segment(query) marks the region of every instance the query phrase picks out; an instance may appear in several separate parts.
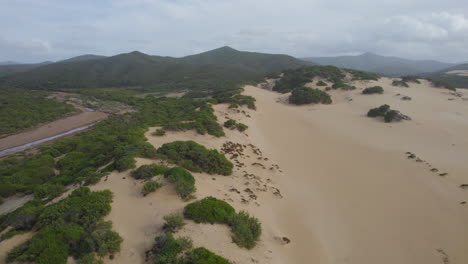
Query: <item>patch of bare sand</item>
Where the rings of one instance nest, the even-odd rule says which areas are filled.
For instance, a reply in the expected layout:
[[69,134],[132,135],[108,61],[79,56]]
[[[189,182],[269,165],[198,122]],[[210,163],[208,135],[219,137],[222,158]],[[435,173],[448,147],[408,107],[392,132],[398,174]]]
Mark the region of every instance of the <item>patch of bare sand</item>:
[[[312,246],[318,239],[330,263],[400,263],[415,264],[464,263],[468,261],[468,210],[460,202],[468,200],[468,193],[457,186],[461,183],[468,182],[468,170],[466,153],[468,153],[468,103],[456,97],[447,90],[432,88],[424,81],[420,84],[411,83],[409,88],[393,87],[391,79],[383,78],[379,81],[353,82],[359,88],[354,91],[330,91],[334,102],[330,105],[294,106],[276,102],[284,96],[247,85],[245,94],[253,96],[257,99],[257,111],[252,113],[249,124],[249,138],[267,154],[282,166],[285,176],[277,178],[277,184],[286,198],[289,210],[282,212],[289,218],[282,221],[282,230],[287,230],[293,242],[290,246],[297,257],[287,263],[318,263],[310,257]],[[412,117],[412,121],[388,124],[365,116],[368,109],[386,104]],[[385,90],[384,95],[362,95],[360,89],[380,84]],[[426,162],[417,162],[406,158],[405,151],[412,151]],[[430,171],[433,167],[449,174],[443,177]],[[400,100],[403,95],[412,97],[411,101]]]
[[4,264],[6,263],[6,259],[7,253],[15,247],[21,244],[26,241],[32,237],[33,233],[29,232],[31,233],[26,233],[17,235],[9,239],[0,242],[0,264]]

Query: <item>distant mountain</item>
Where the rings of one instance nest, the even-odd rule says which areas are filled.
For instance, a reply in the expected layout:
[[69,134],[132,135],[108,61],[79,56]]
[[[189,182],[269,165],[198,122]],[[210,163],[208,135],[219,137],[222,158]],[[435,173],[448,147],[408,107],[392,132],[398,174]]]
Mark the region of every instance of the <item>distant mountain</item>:
[[8,64],[0,65],[0,77],[1,77],[16,73],[23,72],[42,66],[53,63],[53,62],[46,61],[46,62],[39,63],[35,64]]
[[21,64],[13,61],[2,61],[1,60],[0,65],[8,65]]
[[455,64],[429,60],[412,60],[395,57],[391,57],[383,56],[371,53],[366,53],[356,56],[321,57],[315,57],[303,58],[303,60],[317,63],[323,65],[331,65],[343,68],[347,68],[371,72],[377,73],[385,76],[396,77],[404,75],[417,75],[422,73],[439,71],[441,70],[455,65]]
[[266,72],[292,68],[296,68],[307,63],[289,56],[236,51],[228,46],[218,49],[196,55],[180,58],[153,56],[136,51],[109,57],[99,57],[87,55],[39,67],[0,78],[0,84],[31,89],[68,89],[114,87],[154,87],[159,86],[185,88],[209,88],[209,86],[221,86],[225,83],[251,80],[262,77]]
[[85,61],[99,59],[107,57],[105,56],[89,54],[85,54],[87,55],[82,55],[74,57],[60,61],[61,62],[68,62]]
[[422,74],[422,76],[429,78],[446,82],[453,86],[457,88],[468,88],[468,63],[466,64],[462,64],[450,67],[437,72]]
[[276,54],[269,54],[253,52],[247,52],[239,51],[227,46],[223,47],[206,52],[181,58],[179,61],[184,63],[195,64],[224,64],[241,65],[253,68],[254,69],[266,72],[280,71],[281,70],[295,68],[308,64],[313,64],[311,63],[305,63],[291,56]]

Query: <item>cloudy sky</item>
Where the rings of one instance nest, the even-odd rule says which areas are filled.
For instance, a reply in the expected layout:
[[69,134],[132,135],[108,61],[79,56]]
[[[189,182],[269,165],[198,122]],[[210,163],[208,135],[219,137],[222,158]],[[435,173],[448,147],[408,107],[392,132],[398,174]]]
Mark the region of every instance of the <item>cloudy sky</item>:
[[371,52],[417,59],[434,59],[451,62],[468,61],[468,1],[463,0],[280,0],[80,0],[0,0],[0,61],[37,62],[47,60],[57,60],[88,53],[110,55],[137,50],[154,55],[182,56],[196,53],[227,45],[240,50],[288,54],[299,57],[344,55]]

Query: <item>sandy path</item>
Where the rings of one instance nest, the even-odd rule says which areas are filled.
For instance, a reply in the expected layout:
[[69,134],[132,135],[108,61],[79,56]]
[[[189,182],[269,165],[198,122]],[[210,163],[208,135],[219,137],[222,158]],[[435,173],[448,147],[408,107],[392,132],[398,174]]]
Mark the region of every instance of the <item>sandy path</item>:
[[[357,91],[333,91],[332,95],[335,103],[331,105],[295,107],[276,102],[281,95],[252,87],[247,87],[245,94],[255,96],[258,110],[252,114],[249,131],[250,138],[283,167],[286,177],[279,179],[278,185],[288,200],[291,215],[288,223],[291,227],[299,226],[315,235],[304,232],[290,233],[294,246],[304,257],[308,255],[307,247],[297,248],[319,240],[331,263],[444,263],[445,254],[449,255],[447,263],[466,263],[468,259],[468,210],[460,202],[468,199],[468,194],[458,187],[459,182],[468,181],[468,168],[466,164],[468,120],[468,103],[459,98],[449,101],[450,96],[445,90],[435,89],[414,85],[410,89],[391,87],[391,79],[360,85],[362,87],[379,84],[387,90],[384,95],[363,96]],[[386,103],[412,117],[413,121],[390,125],[363,116],[369,108],[378,106]],[[403,154],[407,151],[412,151],[441,170],[449,172],[449,176],[441,177],[430,171],[428,165],[408,160]],[[400,100],[396,93],[412,96],[413,100],[409,102]],[[316,263],[307,258],[299,258],[290,263]]]
[[27,233],[23,234],[17,235],[9,239],[2,241],[0,245],[0,264],[5,264],[6,262],[5,258],[10,250],[26,241],[32,237],[34,233]]

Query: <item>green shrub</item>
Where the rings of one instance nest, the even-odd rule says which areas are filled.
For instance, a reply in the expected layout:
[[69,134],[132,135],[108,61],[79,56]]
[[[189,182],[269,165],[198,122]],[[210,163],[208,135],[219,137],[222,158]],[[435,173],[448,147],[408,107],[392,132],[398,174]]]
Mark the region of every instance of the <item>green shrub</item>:
[[65,189],[63,185],[59,184],[52,184],[48,183],[46,184],[40,185],[35,188],[34,193],[34,197],[38,199],[42,199],[47,198],[51,199],[59,196],[63,193]]
[[388,123],[393,121],[394,120],[397,115],[398,117],[398,111],[394,110],[390,110],[386,112],[384,116],[384,121]]
[[237,130],[241,132],[245,132],[243,131],[247,130],[248,126],[242,123],[238,123],[236,126]]
[[163,175],[167,170],[167,168],[163,166],[155,164],[151,164],[147,165],[143,165],[138,168],[131,173],[132,177],[136,179],[150,179],[155,176],[159,175]]
[[32,206],[37,204],[36,209],[29,209],[25,206],[21,207],[19,212],[15,212],[13,216],[17,217],[21,215],[21,211],[27,210],[29,215],[32,213],[39,216],[29,221],[27,225],[30,229],[34,225],[35,232],[32,238],[24,243],[17,246],[8,253],[7,261],[42,263],[50,263],[65,264],[69,255],[79,259],[90,253],[95,253],[101,256],[114,253],[120,250],[122,239],[119,234],[111,230],[113,225],[109,222],[105,222],[101,219],[111,211],[112,194],[109,190],[104,191],[92,192],[86,187],[82,187],[75,190],[66,198],[56,203],[49,205],[43,209],[43,204],[39,201],[33,201],[27,206]]
[[372,86],[374,87],[369,87],[364,89],[362,92],[364,94],[383,94],[384,90],[381,86]]
[[289,102],[293,104],[300,105],[304,104],[319,103],[328,104],[332,103],[332,101],[330,95],[325,92],[318,89],[309,88],[305,87],[301,87],[293,90],[289,98]]
[[104,264],[104,262],[102,260],[96,259],[96,254],[94,253],[90,253],[85,255],[84,256],[77,260],[77,264]]
[[233,241],[241,247],[249,249],[254,248],[261,234],[261,225],[256,217],[251,217],[246,211],[242,211],[237,214],[233,214],[229,219],[229,223],[231,227],[231,230],[233,234]]
[[231,216],[235,214],[235,209],[225,201],[219,200],[213,197],[207,197],[203,199],[189,204],[185,207],[184,212],[184,217],[192,220],[198,223],[220,223],[227,224]]
[[156,237],[154,245],[151,252],[155,257],[155,264],[174,264],[183,263],[184,258],[179,257],[184,251],[189,250],[192,246],[192,242],[190,238],[183,237],[176,240],[171,232],[167,232],[162,235]]
[[319,80],[316,85],[319,86],[327,86],[327,84],[321,80]]
[[203,146],[193,141],[174,141],[176,142],[167,143],[161,146],[157,151],[158,155],[160,157],[194,172],[205,172],[209,174],[215,174],[228,175],[232,174],[233,164],[227,160],[225,156],[216,150],[209,150]]
[[234,128],[236,124],[236,121],[231,119],[228,119],[228,120],[224,122],[224,127],[229,128]]
[[230,264],[230,262],[226,259],[210,251],[205,248],[201,247],[202,248],[196,248],[191,251],[187,254],[187,263],[194,264]]
[[158,129],[151,135],[158,136],[164,136],[166,134],[166,130],[164,129]]
[[195,179],[191,173],[181,167],[174,167],[166,171],[165,176],[170,182],[175,184],[175,189],[182,199],[187,200],[193,198],[193,194],[196,190]]
[[369,110],[367,114],[368,117],[373,117],[384,116],[390,108],[390,106],[385,104],[379,107],[375,108]]
[[379,75],[372,73],[357,70],[347,69],[345,70],[353,75],[352,81],[353,80],[376,80],[376,81],[380,78]]
[[420,77],[416,76],[409,75],[407,76],[403,76],[401,77],[401,81],[405,82],[405,83],[409,82],[413,82],[418,84],[422,83],[418,80],[421,79]]
[[144,186],[143,184],[142,190],[141,192],[143,196],[145,196],[150,193],[153,192],[154,192],[161,187],[162,187],[162,184],[156,181],[148,180],[150,181],[145,182]]
[[167,215],[163,217],[164,221],[163,229],[167,231],[174,232],[178,231],[180,229],[186,224],[182,215],[175,213],[173,214]]

